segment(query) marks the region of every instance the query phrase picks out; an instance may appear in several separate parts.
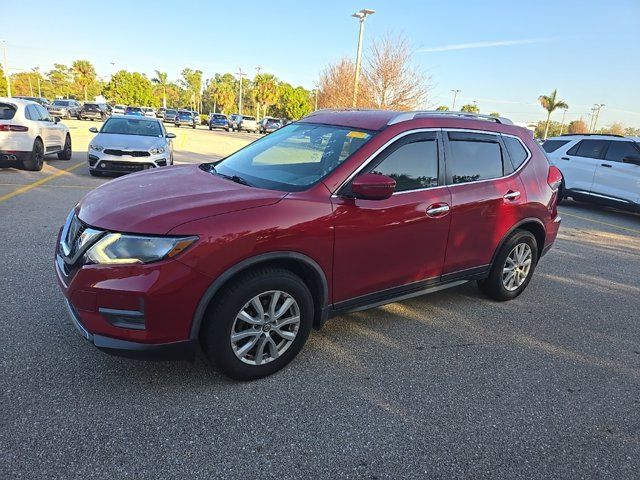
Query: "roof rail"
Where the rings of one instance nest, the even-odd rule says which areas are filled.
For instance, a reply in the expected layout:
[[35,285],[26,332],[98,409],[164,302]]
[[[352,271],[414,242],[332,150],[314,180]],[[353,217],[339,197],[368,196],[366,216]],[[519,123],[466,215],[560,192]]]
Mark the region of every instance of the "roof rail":
[[468,118],[488,121],[492,121],[496,123],[510,125],[514,125],[512,121],[507,118],[467,112],[455,111],[413,111],[411,112],[404,112],[397,115],[390,120],[387,125],[391,125],[406,121],[412,120],[416,118],[427,117],[455,117]]
[[581,133],[583,134],[577,133],[566,133],[568,134],[563,134],[560,136],[607,136],[612,137],[625,138],[625,136],[623,135],[613,134],[601,133],[603,134],[597,133]]

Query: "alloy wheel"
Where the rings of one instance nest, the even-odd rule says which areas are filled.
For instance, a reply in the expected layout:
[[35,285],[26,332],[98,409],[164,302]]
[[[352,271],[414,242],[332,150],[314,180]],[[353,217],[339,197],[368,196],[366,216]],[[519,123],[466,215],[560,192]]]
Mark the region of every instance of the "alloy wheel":
[[532,251],[530,246],[526,243],[518,243],[511,251],[507,257],[503,266],[502,279],[504,288],[509,291],[515,291],[524,284],[530,272],[532,259]]
[[233,351],[237,358],[243,362],[252,365],[262,365],[270,362],[278,358],[289,349],[296,337],[300,326],[300,308],[296,300],[286,292],[278,290],[272,290],[257,295],[244,305],[237,315],[231,330],[230,340]]

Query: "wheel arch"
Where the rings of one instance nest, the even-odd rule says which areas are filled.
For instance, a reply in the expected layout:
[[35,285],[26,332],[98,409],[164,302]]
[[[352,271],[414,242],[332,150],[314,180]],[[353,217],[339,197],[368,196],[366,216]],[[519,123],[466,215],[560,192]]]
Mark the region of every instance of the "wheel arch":
[[492,257],[491,264],[492,266],[495,261],[495,259],[509,235],[518,229],[520,229],[528,231],[534,235],[538,249],[537,256],[538,254],[538,261],[542,255],[546,234],[546,230],[543,223],[539,218],[531,217],[522,220],[513,225],[505,234],[496,248]]
[[190,333],[190,339],[197,339],[207,310],[220,290],[239,275],[251,270],[270,266],[284,268],[299,276],[305,283],[311,292],[314,302],[314,314],[313,325],[317,330],[323,325],[328,316],[328,286],[325,273],[317,262],[306,255],[296,252],[280,251],[258,255],[244,260],[231,267],[219,276],[215,280],[208,288],[198,303],[192,322]]

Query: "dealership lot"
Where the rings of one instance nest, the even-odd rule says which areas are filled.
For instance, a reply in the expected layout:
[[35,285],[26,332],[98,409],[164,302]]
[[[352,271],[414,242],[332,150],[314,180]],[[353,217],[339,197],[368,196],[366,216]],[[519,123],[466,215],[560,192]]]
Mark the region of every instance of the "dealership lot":
[[[85,160],[91,122],[69,121],[75,152],[71,161],[50,160],[41,173],[0,169],[0,207],[4,300],[0,307],[3,359],[2,419],[0,438],[5,476],[69,478],[157,478],[161,477],[232,478],[247,476],[301,478],[444,478],[493,476],[499,478],[635,478],[640,465],[640,216],[569,202],[559,208],[564,220],[556,246],[541,262],[528,290],[508,304],[489,301],[471,284],[435,294],[333,319],[319,332],[314,332],[300,356],[286,370],[263,380],[243,384],[226,381],[199,356],[194,364],[141,362],[106,356],[85,342],[70,324],[55,279],[52,258],[57,230],[72,207],[88,191],[109,179],[89,177]],[[175,162],[197,163],[226,155],[259,136],[211,131],[175,128]]]

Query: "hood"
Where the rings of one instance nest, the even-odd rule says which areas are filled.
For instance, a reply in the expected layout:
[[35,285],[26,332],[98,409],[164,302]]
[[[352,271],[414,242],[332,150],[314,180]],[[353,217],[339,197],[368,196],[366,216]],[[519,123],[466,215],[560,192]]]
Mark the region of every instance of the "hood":
[[276,203],[284,197],[287,193],[244,186],[200,170],[197,165],[180,166],[168,167],[127,175],[106,183],[87,194],[79,204],[78,216],[83,222],[98,228],[120,232],[154,234],[165,234],[180,224],[203,218]]
[[161,146],[165,146],[166,142],[162,137],[132,135],[110,134],[106,134],[98,133],[90,143],[99,145],[105,148],[125,150],[147,150]]

